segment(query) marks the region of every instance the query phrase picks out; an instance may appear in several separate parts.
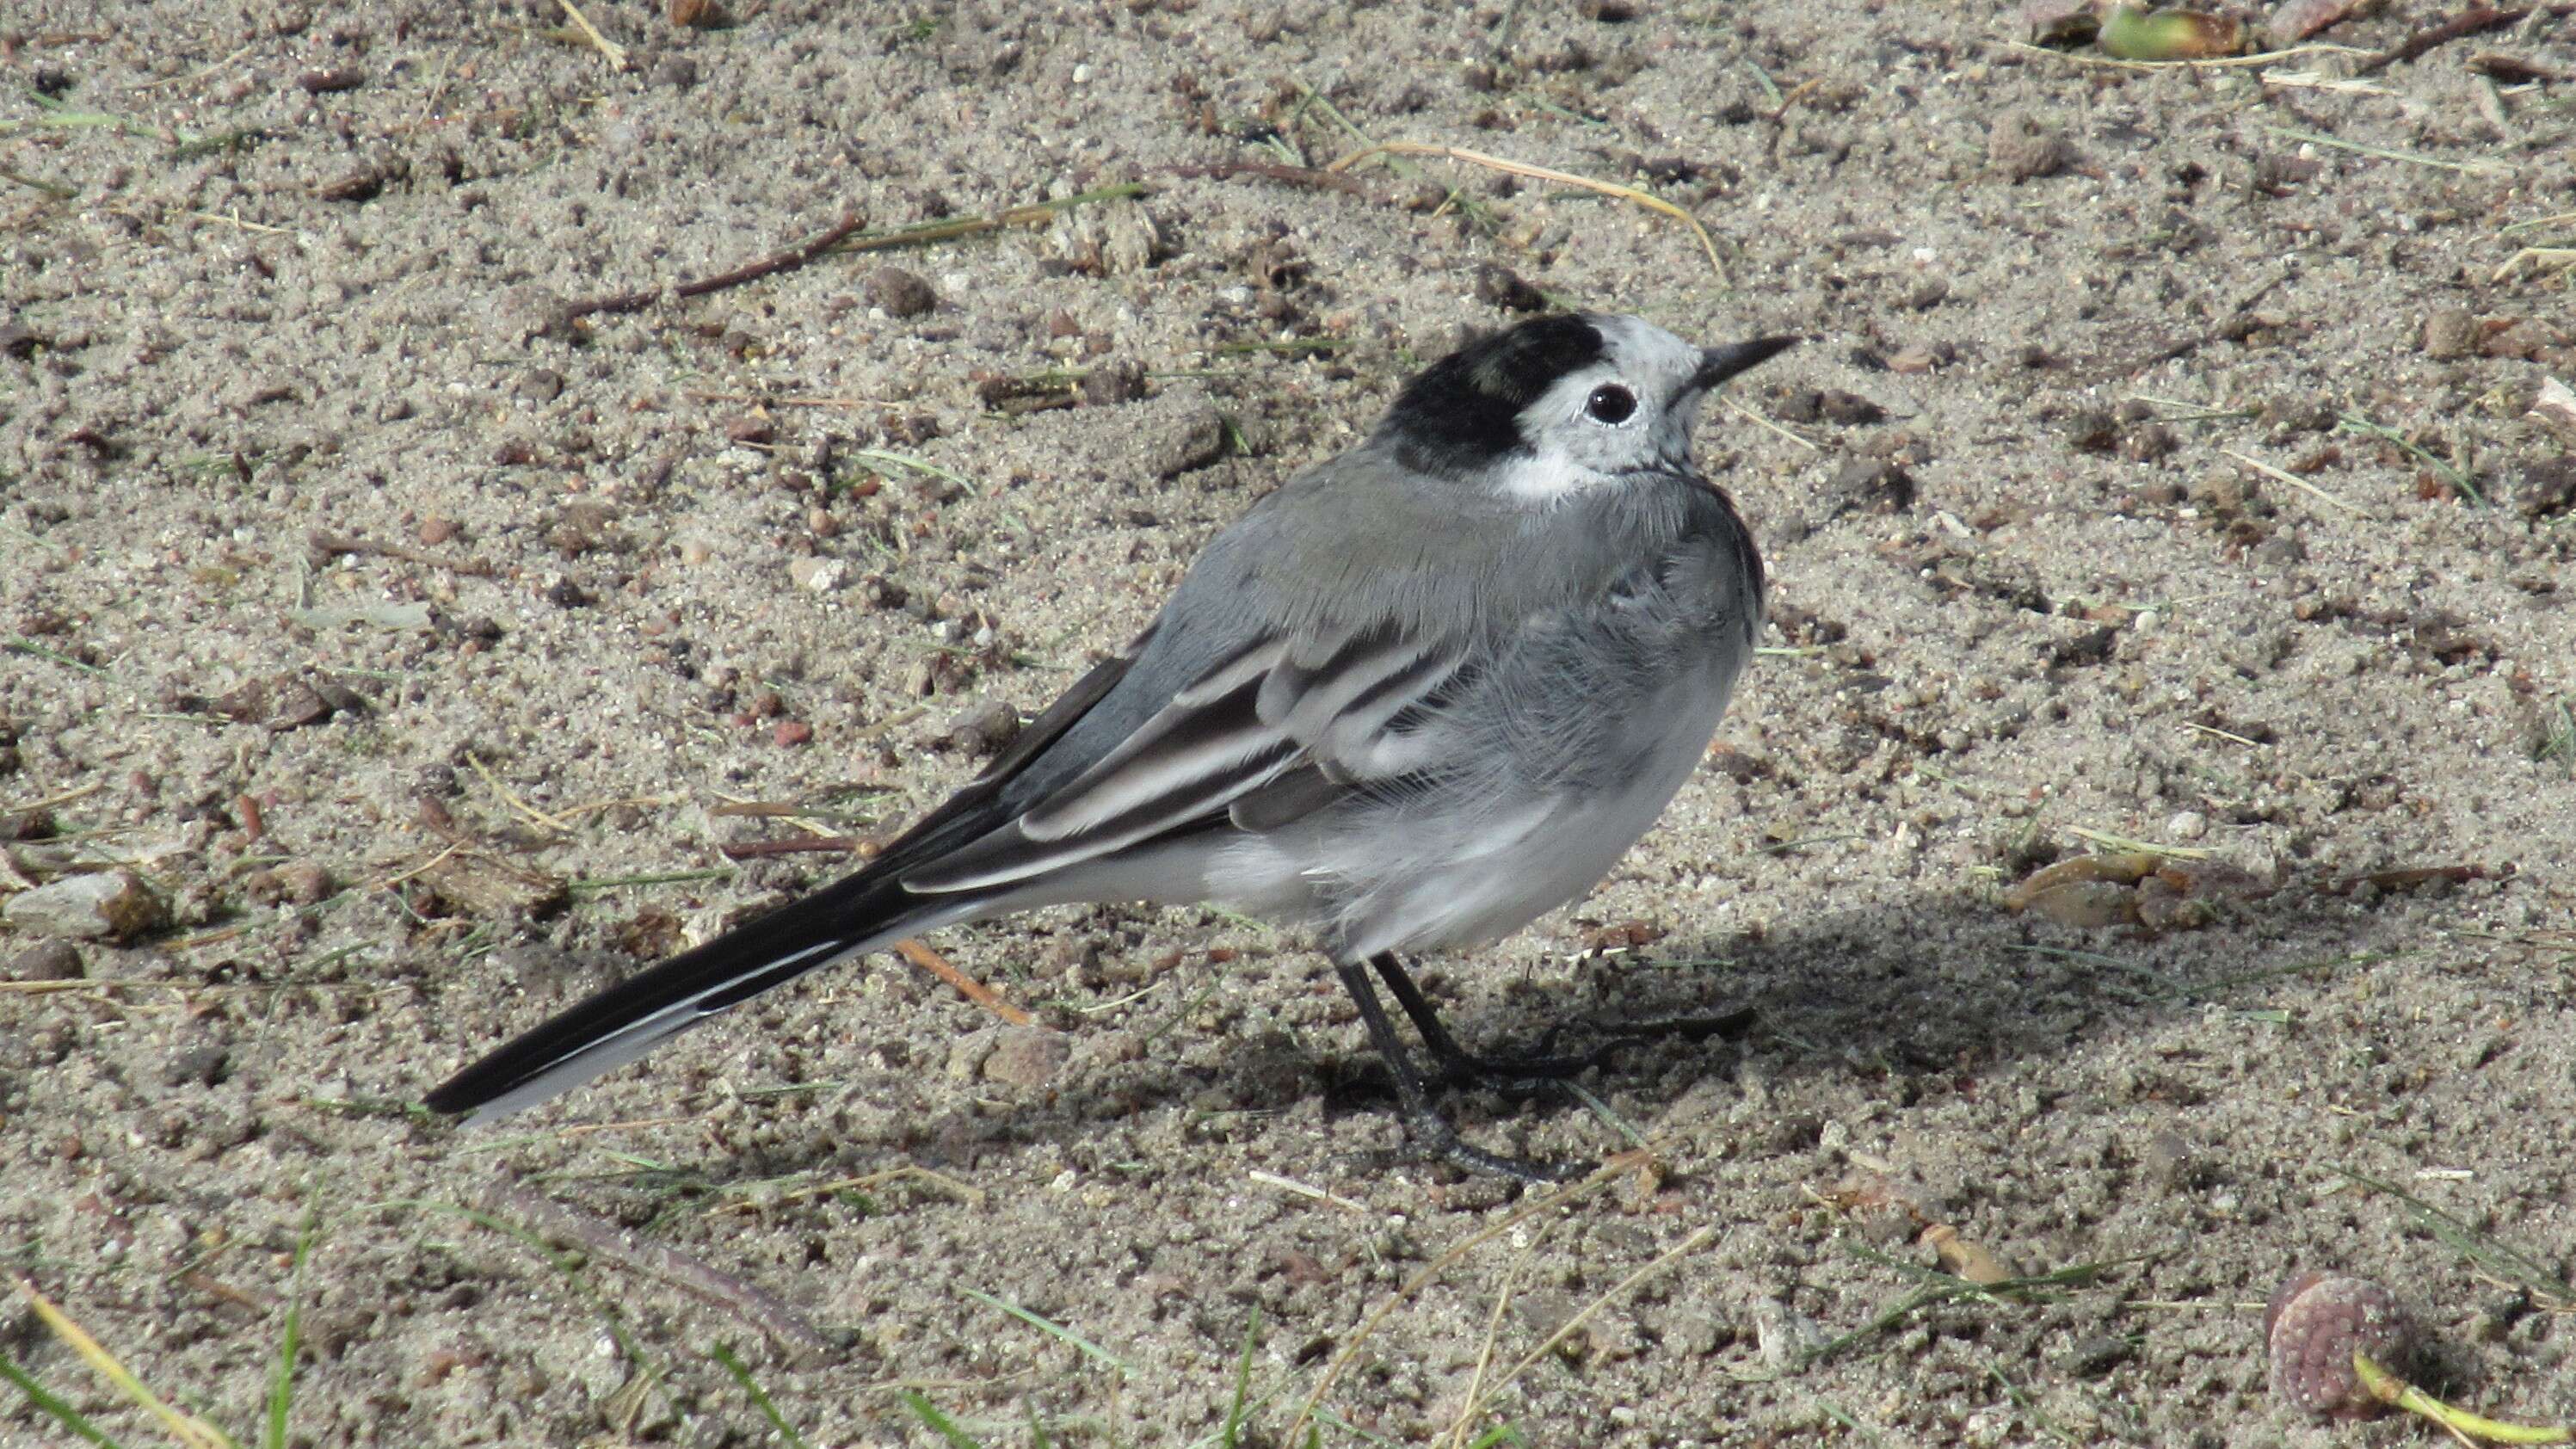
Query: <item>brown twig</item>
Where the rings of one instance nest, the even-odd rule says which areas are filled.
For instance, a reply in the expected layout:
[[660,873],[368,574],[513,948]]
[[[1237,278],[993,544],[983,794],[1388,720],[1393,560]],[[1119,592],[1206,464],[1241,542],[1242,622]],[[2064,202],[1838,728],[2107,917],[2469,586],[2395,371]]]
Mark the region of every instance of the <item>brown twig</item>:
[[308,545],[318,553],[325,555],[357,554],[383,556],[472,576],[489,577],[495,573],[493,566],[481,560],[451,558],[399,544],[383,543],[352,535],[341,535],[318,529],[308,533]]
[[1010,1003],[981,983],[968,976],[918,940],[907,939],[896,943],[895,949],[910,962],[946,983],[973,1002],[1009,1023],[1018,1026],[1035,1025],[1034,1018],[1026,1011]]
[[[864,215],[853,209],[827,230],[798,245],[714,276],[680,284],[671,290],[680,298],[696,297],[801,268],[820,257],[866,226]],[[562,316],[565,322],[598,313],[639,311],[655,303],[663,295],[661,288],[644,288],[568,304]]]
[[493,1210],[519,1219],[531,1229],[663,1281],[706,1300],[778,1340],[810,1363],[837,1353],[840,1347],[790,1304],[759,1287],[717,1269],[702,1260],[663,1245],[640,1240],[610,1222],[565,1206],[518,1185],[496,1188],[489,1201]]
[[1239,176],[1252,176],[1284,183],[1338,191],[1372,201],[1383,201],[1382,197],[1352,176],[1322,169],[1248,160],[1230,160],[1175,168],[1174,175],[1187,178],[1228,179]]
[[2479,3],[2453,18],[2417,32],[2391,49],[2370,57],[2356,65],[2355,76],[2367,75],[2395,64],[2413,61],[2432,50],[2452,41],[2514,24],[2530,13],[2528,8],[2500,10]]

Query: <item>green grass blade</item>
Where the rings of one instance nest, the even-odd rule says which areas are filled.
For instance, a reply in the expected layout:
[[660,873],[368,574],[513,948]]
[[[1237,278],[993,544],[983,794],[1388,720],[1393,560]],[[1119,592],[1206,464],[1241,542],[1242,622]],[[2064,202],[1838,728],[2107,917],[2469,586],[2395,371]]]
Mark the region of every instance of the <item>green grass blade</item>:
[[940,1435],[952,1449],[982,1449],[981,1445],[917,1392],[906,1389],[901,1396],[903,1401],[924,1424]]
[[67,1403],[47,1390],[12,1359],[0,1354],[0,1376],[16,1386],[39,1411],[51,1417],[66,1430],[103,1449],[123,1449],[122,1444],[95,1427]]
[[2393,1198],[2411,1208],[2420,1225],[2448,1247],[2495,1276],[2518,1284],[2559,1311],[2576,1304],[2576,1285],[2569,1284],[2554,1267],[2475,1230],[2471,1225],[2396,1185],[2346,1167],[2337,1166],[2330,1169],[2353,1183]]
[[811,1449],[806,1440],[787,1422],[770,1397],[728,1345],[720,1342],[712,1349],[713,1355],[735,1380],[755,1406],[793,1449]]
[[285,1449],[291,1412],[295,1366],[300,1347],[301,1295],[307,1261],[316,1236],[316,1227],[310,1210],[295,1251],[292,1272],[293,1286],[282,1330],[278,1359],[272,1374],[267,1404],[267,1416],[262,1438],[263,1449]]
[[1258,1339],[1259,1311],[1256,1306],[1250,1315],[1238,1364],[1231,1399],[1221,1432],[1220,1441],[1224,1449],[1238,1449],[1244,1418],[1253,1358]]
[[961,1288],[964,1295],[1019,1319],[1074,1347],[1086,1356],[1125,1375],[1129,1373],[1129,1367],[1123,1360],[1078,1334],[1039,1315],[987,1293],[971,1288]]

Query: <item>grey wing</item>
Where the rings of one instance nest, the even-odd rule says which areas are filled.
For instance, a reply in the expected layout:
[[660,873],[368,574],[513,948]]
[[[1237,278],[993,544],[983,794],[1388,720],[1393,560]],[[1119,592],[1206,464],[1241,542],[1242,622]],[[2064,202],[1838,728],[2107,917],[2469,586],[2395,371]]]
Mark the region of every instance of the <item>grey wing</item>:
[[[1252,830],[1269,828],[1376,785],[1415,775],[1441,752],[1422,727],[1443,697],[1473,673],[1464,643],[1424,642],[1390,626],[1288,634],[1263,630],[1198,670],[1163,705],[1079,772],[1048,789],[995,829],[905,871],[903,887],[924,894],[987,890],[1023,884],[1174,834],[1225,824]],[[1141,659],[1131,678],[1152,673]]]

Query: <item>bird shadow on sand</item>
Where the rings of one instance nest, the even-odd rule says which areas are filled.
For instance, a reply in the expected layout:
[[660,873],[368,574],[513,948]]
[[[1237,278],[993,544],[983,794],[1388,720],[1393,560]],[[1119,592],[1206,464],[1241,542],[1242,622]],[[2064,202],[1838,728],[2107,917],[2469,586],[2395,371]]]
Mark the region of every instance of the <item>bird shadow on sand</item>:
[[[2161,1023],[2218,1004],[2267,1000],[2266,989],[2421,943],[2421,930],[2323,891],[2296,888],[2232,903],[2215,921],[2192,931],[2080,930],[2010,913],[1983,894],[1943,892],[1822,916],[1759,937],[1670,935],[1646,950],[1580,962],[1574,987],[1517,979],[1462,954],[1423,962],[1444,1021],[1469,1050],[1497,1054],[1539,1049],[1551,1024],[1561,1027],[1547,1049],[1582,1052],[1610,1037],[1639,1037],[1578,1080],[1648,1122],[1705,1079],[1728,1077],[1755,1052],[1773,1081],[1840,1073],[1906,1099],[1946,1091],[2002,1064],[2062,1055],[2080,1044],[2151,1033]],[[1392,1130],[1360,1119],[1385,1116],[1392,1099],[1386,1074],[1355,1025],[1304,1032],[1257,1031],[1229,1041],[1213,1062],[1163,1041],[1134,1062],[1095,1071],[1079,1055],[1058,1085],[926,1121],[906,1145],[927,1165],[953,1167],[1042,1146],[1081,1162],[1104,1124],[1170,1110],[1241,1119],[1222,1134],[1237,1141],[1320,1094],[1326,1132],[1370,1160],[1388,1159]],[[1551,1115],[1583,1119],[1582,1109],[1563,1094],[1452,1086],[1439,1101],[1460,1131],[1486,1142],[1509,1121],[1545,1128]],[[884,1150],[843,1148],[816,1137],[810,1161],[793,1149],[760,1165],[767,1172],[847,1167]]]

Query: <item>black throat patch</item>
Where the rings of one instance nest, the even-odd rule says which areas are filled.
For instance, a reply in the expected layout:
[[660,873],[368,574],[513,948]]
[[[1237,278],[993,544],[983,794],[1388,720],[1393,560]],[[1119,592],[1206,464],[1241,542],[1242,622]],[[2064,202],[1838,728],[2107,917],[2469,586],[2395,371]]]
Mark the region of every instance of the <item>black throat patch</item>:
[[1497,464],[1529,449],[1518,428],[1518,415],[1565,375],[1600,362],[1605,355],[1605,342],[1597,327],[1579,316],[1561,315],[1536,319],[1472,342],[1426,369],[1408,384],[1388,412],[1378,431],[1397,442],[1399,462],[1422,471],[1453,476]]

